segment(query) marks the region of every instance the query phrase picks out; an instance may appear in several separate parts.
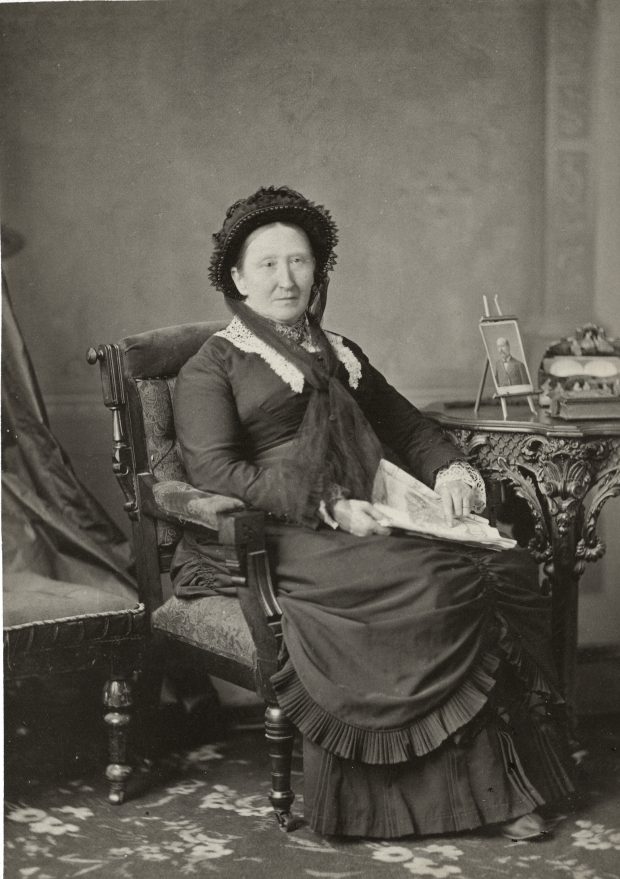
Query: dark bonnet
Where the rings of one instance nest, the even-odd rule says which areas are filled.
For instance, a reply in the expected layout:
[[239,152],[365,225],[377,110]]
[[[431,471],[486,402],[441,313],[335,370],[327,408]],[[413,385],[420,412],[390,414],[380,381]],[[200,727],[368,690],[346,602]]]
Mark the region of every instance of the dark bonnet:
[[312,203],[299,193],[285,186],[279,187],[262,187],[246,199],[237,200],[228,210],[222,229],[213,235],[214,249],[210,264],[209,276],[213,286],[229,298],[242,299],[231,278],[231,269],[236,263],[242,244],[250,233],[261,226],[276,222],[292,223],[302,228],[308,236],[316,259],[315,282],[318,288],[326,288],[328,272],[334,267],[336,260],[334,248],[338,241],[337,228],[329,213],[323,206]]

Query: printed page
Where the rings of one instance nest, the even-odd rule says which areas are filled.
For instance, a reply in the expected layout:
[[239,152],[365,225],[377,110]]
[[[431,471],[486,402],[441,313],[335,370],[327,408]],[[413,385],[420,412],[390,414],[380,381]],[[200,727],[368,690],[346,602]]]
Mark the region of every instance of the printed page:
[[383,515],[383,524],[431,537],[461,542],[467,544],[482,544],[498,550],[516,547],[516,541],[502,537],[496,529],[490,526],[487,520],[474,514],[465,517],[451,528],[444,519],[441,499],[437,493],[392,463],[382,459],[379,465],[373,487],[372,500],[375,507]]

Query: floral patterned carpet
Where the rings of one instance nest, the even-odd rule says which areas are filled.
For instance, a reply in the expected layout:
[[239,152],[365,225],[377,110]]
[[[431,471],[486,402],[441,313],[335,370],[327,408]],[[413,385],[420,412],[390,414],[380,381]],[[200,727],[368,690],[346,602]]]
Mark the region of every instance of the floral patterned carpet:
[[[216,730],[217,738],[200,743],[195,732],[169,714],[166,724],[178,733],[156,765],[143,766],[136,774],[133,798],[119,807],[108,804],[100,766],[102,741],[94,713],[83,712],[83,702],[45,711],[39,699],[26,723],[19,699],[7,702],[7,741],[5,753],[5,879],[72,879],[85,876],[130,879],[202,875],[259,879],[321,877],[325,879],[433,877],[437,879],[497,879],[526,876],[542,879],[620,879],[620,717],[598,717],[582,723],[580,735],[586,753],[581,766],[584,794],[578,809],[560,821],[552,838],[537,843],[515,843],[484,832],[437,838],[384,841],[320,839],[303,824],[289,835],[278,831],[267,800],[269,781],[266,750],[260,729]],[[294,769],[294,786],[297,790],[296,813],[303,813],[303,778],[298,754]]]

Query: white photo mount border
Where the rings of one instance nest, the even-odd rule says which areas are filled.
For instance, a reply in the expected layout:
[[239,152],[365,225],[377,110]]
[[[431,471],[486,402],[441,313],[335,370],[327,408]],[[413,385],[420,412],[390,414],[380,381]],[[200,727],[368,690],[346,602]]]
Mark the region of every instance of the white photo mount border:
[[501,316],[487,316],[480,318],[479,326],[493,380],[496,397],[521,396],[535,393],[526,359],[518,323],[518,317],[511,315]]
[[[538,393],[532,382],[524,350],[518,323],[518,318],[514,315],[490,315],[485,301],[486,315],[480,318],[479,327],[486,354],[485,365],[474,408],[476,415],[479,409],[489,369],[491,372],[495,391],[493,399],[499,399],[504,420],[508,420],[507,400],[513,398],[526,397],[531,413],[538,415],[533,397]],[[496,307],[500,310],[496,297]]]

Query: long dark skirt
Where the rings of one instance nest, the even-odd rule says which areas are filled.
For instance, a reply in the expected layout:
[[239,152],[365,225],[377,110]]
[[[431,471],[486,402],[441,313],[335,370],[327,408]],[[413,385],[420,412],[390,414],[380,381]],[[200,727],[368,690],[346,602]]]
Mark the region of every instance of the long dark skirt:
[[[305,811],[311,827],[320,833],[390,838],[411,834],[446,833],[504,821],[567,796],[571,792],[563,724],[563,710],[550,653],[550,600],[539,591],[537,566],[525,550],[497,552],[404,535],[358,538],[344,532],[272,526],[268,538],[282,607],[286,661],[273,680],[279,703],[304,736]],[[187,545],[178,554],[174,580],[178,595],[196,588],[197,574],[205,563],[218,563],[207,548]]]

